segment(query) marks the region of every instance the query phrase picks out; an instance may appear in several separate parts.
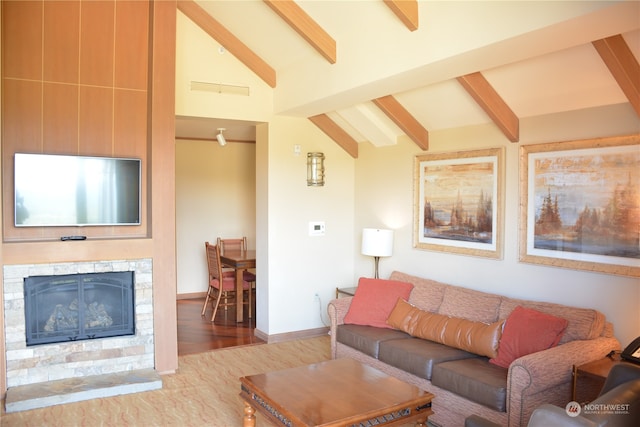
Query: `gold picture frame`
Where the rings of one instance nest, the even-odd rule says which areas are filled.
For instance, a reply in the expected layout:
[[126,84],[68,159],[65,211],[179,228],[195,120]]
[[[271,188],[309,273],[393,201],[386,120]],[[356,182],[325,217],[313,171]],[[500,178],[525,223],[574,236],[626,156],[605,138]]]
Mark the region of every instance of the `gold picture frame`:
[[503,242],[504,188],[504,148],[490,148],[481,150],[447,153],[435,153],[416,156],[414,168],[414,248],[425,249],[450,253],[501,259]]
[[624,136],[560,142],[521,146],[520,162],[520,262],[636,277],[640,276],[640,135]]

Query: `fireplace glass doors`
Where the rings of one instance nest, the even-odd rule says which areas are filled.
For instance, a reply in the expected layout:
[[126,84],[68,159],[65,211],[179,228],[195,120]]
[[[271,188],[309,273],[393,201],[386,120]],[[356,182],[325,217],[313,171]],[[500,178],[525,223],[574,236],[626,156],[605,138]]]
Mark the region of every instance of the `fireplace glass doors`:
[[114,272],[28,277],[24,279],[26,338],[27,346],[49,343],[82,340],[135,334],[134,311],[134,272]]

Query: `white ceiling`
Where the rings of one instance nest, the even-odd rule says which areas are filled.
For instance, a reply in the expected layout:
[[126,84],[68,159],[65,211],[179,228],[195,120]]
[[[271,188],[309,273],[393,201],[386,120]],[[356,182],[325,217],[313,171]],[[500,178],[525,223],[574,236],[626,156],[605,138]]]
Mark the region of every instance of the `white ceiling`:
[[[548,4],[548,12],[559,15],[552,25],[519,33],[512,29],[518,27],[517,13],[545,13],[544,9],[529,2],[508,2],[514,9],[514,17],[499,16],[494,23],[481,16],[483,2],[458,2],[454,5],[468,12],[462,22],[433,22],[430,18],[448,14],[449,2],[419,1],[420,32],[448,33],[447,43],[435,43],[428,54],[434,57],[428,65],[417,63],[413,69],[400,70],[373,81],[338,89],[322,99],[312,92],[308,98],[287,99],[274,109],[303,117],[325,113],[358,142],[368,142],[377,146],[395,143],[404,132],[369,100],[391,94],[428,131],[491,123],[491,119],[455,78],[467,73],[480,72],[519,119],[537,116],[629,102],[591,42],[621,33],[635,58],[640,58],[640,9],[637,2],[593,2],[581,16],[563,20],[563,6],[568,9],[573,2],[533,2]],[[292,28],[262,1],[198,1],[199,5],[274,69],[278,78],[275,96],[305,82],[302,77],[292,75],[310,65],[318,70],[351,66],[360,56],[379,50],[381,61],[392,61],[396,51],[411,47],[410,43],[399,45],[391,39],[380,38],[381,34],[403,31],[412,34],[381,0],[297,0],[297,4],[336,40],[338,54],[336,64],[330,64]],[[176,117],[176,137],[212,140],[212,130],[223,126],[228,140],[255,141],[254,123],[206,118]],[[447,57],[446,46],[462,46],[471,38],[483,39],[485,32],[474,32],[474,15],[484,25],[503,26],[516,35],[499,40],[483,42],[483,47]],[[418,52],[398,52],[397,54],[418,56]]]

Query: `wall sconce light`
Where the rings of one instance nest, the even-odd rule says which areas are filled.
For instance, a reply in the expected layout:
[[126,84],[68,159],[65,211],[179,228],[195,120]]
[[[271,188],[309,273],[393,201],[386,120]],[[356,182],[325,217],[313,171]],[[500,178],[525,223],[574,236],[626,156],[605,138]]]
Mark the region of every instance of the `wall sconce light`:
[[362,240],[362,245],[361,254],[374,257],[374,278],[377,279],[379,278],[378,270],[379,258],[391,256],[393,251],[393,230],[365,228],[367,229],[363,229]]
[[227,142],[223,134],[221,133],[226,129],[224,128],[218,128],[219,133],[216,136],[216,138],[220,146],[224,146],[228,143]]
[[307,154],[307,186],[324,186],[324,161],[325,157],[322,152],[311,152]]

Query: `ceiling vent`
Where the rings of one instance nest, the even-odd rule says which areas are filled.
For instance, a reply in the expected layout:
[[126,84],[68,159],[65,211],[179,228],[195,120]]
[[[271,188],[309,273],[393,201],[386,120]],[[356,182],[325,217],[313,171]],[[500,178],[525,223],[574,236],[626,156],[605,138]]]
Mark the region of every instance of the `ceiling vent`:
[[190,84],[190,90],[195,91],[200,91],[216,93],[223,94],[238,95],[245,96],[249,96],[250,89],[249,86],[234,85],[218,83],[214,83],[191,81]]

